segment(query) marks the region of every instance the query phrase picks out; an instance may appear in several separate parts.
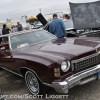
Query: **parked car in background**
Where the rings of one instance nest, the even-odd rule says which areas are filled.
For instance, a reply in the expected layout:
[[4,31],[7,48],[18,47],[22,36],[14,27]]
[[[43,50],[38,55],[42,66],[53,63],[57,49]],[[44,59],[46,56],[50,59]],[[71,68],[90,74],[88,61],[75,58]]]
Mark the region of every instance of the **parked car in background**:
[[33,23],[29,24],[31,25],[31,29],[38,29],[44,26],[39,22],[40,23],[35,24]]
[[[66,31],[65,36],[68,37],[78,37],[77,30],[75,29],[74,28],[72,19],[68,20],[65,21],[64,19],[63,21],[66,29],[64,30]],[[48,30],[49,32],[49,26],[50,22],[48,22],[43,28],[44,30]]]
[[[62,18],[63,23],[64,22],[66,28],[65,32],[66,30],[66,32],[65,36],[68,37],[100,37],[100,28],[95,28],[87,29],[89,28],[85,29],[75,29],[74,27],[73,20],[71,19],[67,20],[63,20]],[[40,12],[37,16],[37,17],[39,20],[43,25],[44,26],[43,29],[49,31],[49,26],[50,20],[48,23],[42,14]]]
[[57,92],[62,93],[68,93],[68,90],[73,87],[77,85],[81,85],[85,84],[89,82],[100,78],[100,39],[98,38],[88,38],[90,37],[82,38],[77,37],[73,38],[56,38],[55,36],[48,32],[42,29],[38,29],[40,30],[30,30],[18,32],[0,36],[0,67],[6,70],[25,78],[26,84],[31,93],[36,95],[39,94],[43,94],[47,93],[47,87],[51,87],[55,89]]

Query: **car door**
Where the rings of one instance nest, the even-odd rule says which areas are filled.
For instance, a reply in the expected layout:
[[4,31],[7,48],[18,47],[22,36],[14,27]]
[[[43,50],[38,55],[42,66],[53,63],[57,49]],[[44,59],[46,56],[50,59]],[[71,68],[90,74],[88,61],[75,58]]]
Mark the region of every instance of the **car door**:
[[[4,40],[1,42],[0,43],[1,43],[0,46],[0,65],[2,68],[7,70],[10,71],[17,73],[18,73],[18,69],[20,68],[21,64],[20,63],[24,62],[17,59],[13,57],[15,56],[13,55],[14,51],[10,48],[10,40],[9,42],[10,37],[9,39],[4,39],[7,40],[9,41],[4,41]],[[2,38],[4,38],[3,36]]]
[[10,58],[12,58],[12,53],[10,49],[9,41],[8,37],[0,37],[0,66],[8,69],[13,65],[11,64],[13,61],[14,60]]

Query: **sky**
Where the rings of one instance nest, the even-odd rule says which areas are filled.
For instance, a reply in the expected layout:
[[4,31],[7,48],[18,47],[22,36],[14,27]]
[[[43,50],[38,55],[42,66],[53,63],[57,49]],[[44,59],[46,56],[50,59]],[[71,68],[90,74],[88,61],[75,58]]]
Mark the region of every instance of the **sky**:
[[32,15],[37,15],[40,11],[39,9],[41,9],[41,12],[44,14],[47,14],[57,12],[69,13],[70,10],[69,6],[69,2],[78,3],[83,3],[92,2],[96,0],[0,0],[0,22],[2,22],[6,21],[7,18],[21,18],[21,16],[27,15],[28,17]]

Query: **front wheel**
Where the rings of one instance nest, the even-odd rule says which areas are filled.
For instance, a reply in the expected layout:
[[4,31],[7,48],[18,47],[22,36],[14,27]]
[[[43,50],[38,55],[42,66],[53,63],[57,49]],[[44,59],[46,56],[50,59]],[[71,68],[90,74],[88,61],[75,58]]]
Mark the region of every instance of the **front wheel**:
[[44,95],[46,93],[45,89],[46,91],[46,87],[39,81],[35,75],[35,74],[30,71],[27,71],[25,75],[25,80],[28,88],[33,95],[37,95],[40,94]]

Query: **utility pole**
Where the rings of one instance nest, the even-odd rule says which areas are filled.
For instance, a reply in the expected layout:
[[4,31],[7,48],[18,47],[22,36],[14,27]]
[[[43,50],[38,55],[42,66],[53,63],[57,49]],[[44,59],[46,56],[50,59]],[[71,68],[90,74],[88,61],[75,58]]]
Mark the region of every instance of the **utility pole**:
[[39,8],[40,14],[41,12],[41,8]]

